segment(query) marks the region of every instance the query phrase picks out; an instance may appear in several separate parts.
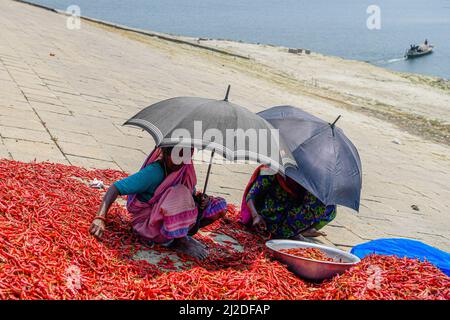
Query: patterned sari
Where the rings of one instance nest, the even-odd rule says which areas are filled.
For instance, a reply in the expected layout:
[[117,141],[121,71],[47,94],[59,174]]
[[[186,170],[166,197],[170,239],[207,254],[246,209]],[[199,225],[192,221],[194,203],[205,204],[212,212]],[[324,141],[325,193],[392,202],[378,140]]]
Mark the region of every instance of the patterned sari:
[[278,238],[290,238],[311,227],[315,228],[318,230],[334,219],[336,215],[336,208],[334,205],[326,206],[312,194],[304,189],[301,194],[293,192],[282,177],[278,174],[274,175],[261,174],[261,169],[265,167],[259,167],[256,171],[247,187],[243,197],[241,221],[246,224],[250,224],[251,218],[247,204],[250,199],[254,200],[255,207],[258,213],[264,220],[271,235]]
[[[227,209],[225,200],[218,197],[212,197],[203,211],[200,216],[198,206],[194,200],[193,194],[196,183],[196,176],[193,164],[189,163],[184,165],[178,170],[167,175],[163,181],[156,189],[153,196],[149,201],[145,202],[139,200],[136,194],[128,195],[127,208],[132,215],[132,223],[133,229],[138,235],[147,240],[159,243],[167,243],[176,238],[186,237],[190,229],[198,223],[199,218],[211,218],[220,214]],[[156,148],[150,155],[144,163],[141,169],[156,161],[160,161],[162,157],[162,152],[160,148]]]

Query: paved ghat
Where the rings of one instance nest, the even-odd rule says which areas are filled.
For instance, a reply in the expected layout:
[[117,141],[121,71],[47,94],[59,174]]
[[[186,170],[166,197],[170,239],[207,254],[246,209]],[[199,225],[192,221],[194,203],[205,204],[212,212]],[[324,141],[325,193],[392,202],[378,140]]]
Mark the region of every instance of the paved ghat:
[[[228,84],[232,85],[230,100],[255,112],[274,105],[285,104],[295,105],[330,121],[341,115],[340,125],[359,149],[363,164],[364,178],[361,212],[357,214],[345,208],[339,208],[337,219],[324,230],[329,236],[319,241],[348,250],[355,244],[381,237],[404,237],[415,238],[450,252],[449,210],[450,206],[450,149],[404,132],[390,124],[368,116],[339,108],[339,102],[285,90],[282,85],[266,76],[276,71],[249,61],[163,40],[111,29],[83,21],[80,30],[67,30],[65,16],[13,1],[0,0],[0,157],[22,161],[48,161],[87,167],[119,169],[130,173],[135,172],[154,145],[151,137],[141,130],[122,126],[123,122],[144,107],[159,100],[176,96],[201,96],[221,99]],[[230,202],[239,203],[243,189],[255,165],[241,164],[217,164],[213,168],[209,191],[227,198]],[[199,189],[202,187],[206,165],[198,160]]]

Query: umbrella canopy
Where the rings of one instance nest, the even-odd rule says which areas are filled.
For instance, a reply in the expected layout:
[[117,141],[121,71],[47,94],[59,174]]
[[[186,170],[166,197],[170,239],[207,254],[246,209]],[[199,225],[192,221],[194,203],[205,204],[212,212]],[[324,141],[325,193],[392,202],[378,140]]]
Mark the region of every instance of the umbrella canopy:
[[313,194],[326,205],[340,204],[358,211],[359,209],[362,180],[361,162],[357,150],[341,129],[337,128],[335,124],[339,117],[332,123],[324,121],[300,109],[290,106],[277,106],[258,113],[258,115],[265,119],[276,128],[280,129],[280,133],[297,162],[298,168],[288,168],[285,173]]
[[206,147],[220,153],[223,157],[232,161],[237,160],[251,160],[270,165],[283,173],[288,166],[296,166],[295,160],[284,142],[279,137],[278,132],[267,121],[244,108],[228,101],[229,87],[224,100],[218,100],[194,97],[177,97],[161,101],[147,107],[125,122],[124,125],[133,125],[143,128],[152,135],[157,145],[162,146],[193,146],[201,149]]

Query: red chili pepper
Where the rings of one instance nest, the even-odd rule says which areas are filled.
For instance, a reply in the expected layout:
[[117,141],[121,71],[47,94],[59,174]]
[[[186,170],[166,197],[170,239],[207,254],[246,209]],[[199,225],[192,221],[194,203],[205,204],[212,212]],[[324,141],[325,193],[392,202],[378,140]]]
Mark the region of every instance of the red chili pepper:
[[311,259],[321,261],[328,261],[332,262],[336,260],[335,259],[328,257],[325,252],[317,248],[292,248],[288,249],[282,249],[279,251],[287,254],[294,255],[299,257]]
[[[126,176],[123,172],[111,170],[89,170],[77,167],[46,163],[24,163],[0,159],[0,299],[7,299],[450,299],[450,279],[430,263],[396,257],[373,255],[365,258],[356,266],[341,275],[320,284],[309,283],[295,276],[284,265],[271,259],[264,246],[265,238],[249,232],[238,222],[239,212],[235,206],[229,205],[227,217],[208,226],[195,237],[208,246],[210,253],[207,259],[200,262],[181,254],[177,257],[168,248],[157,246],[150,248],[140,243],[138,238],[131,232],[130,215],[125,208],[117,204],[112,207],[103,239],[99,242],[88,233],[91,222],[101,201],[102,192],[88,187],[85,183],[97,177],[108,185]],[[164,253],[159,263],[153,264],[132,259],[138,250],[149,250]],[[234,242],[217,243],[212,235],[218,233],[230,236],[244,249],[243,253],[234,250]]]

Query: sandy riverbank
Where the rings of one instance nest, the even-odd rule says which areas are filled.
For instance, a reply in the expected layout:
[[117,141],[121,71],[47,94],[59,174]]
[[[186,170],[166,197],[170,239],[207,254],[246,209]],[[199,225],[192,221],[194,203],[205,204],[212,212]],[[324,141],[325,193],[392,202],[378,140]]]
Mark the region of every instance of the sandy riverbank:
[[[218,50],[230,54],[230,58],[237,60],[234,66],[280,85],[285,89],[295,94],[311,95],[339,103],[341,107],[371,115],[383,120],[388,121],[411,133],[439,143],[450,144],[450,81],[441,78],[416,74],[395,72],[360,61],[346,60],[338,57],[328,56],[313,52],[309,54],[294,54],[288,52],[289,48],[260,44],[253,44],[236,41],[199,38],[171,35],[136,29],[124,30],[122,25],[118,30],[114,24],[107,25],[90,20],[93,24],[141,41],[147,41],[148,36],[134,32],[134,30],[174,41],[180,41],[207,49]],[[248,61],[238,57],[246,57]]]
[[[323,241],[346,249],[357,243],[380,237],[408,237],[418,239],[446,250],[450,250],[450,231],[448,216],[450,205],[450,150],[449,146],[450,96],[448,87],[434,78],[400,74],[361,62],[350,61],[318,54],[296,55],[288,53],[286,48],[213,40],[200,41],[200,44],[250,57],[245,59],[181,43],[84,21],[81,30],[67,30],[65,16],[12,1],[0,0],[0,77],[1,81],[0,114],[0,156],[29,162],[32,158],[89,167],[113,168],[131,172],[136,170],[151,147],[151,138],[137,130],[121,127],[122,122],[144,106],[172,96],[192,95],[221,98],[228,84],[232,85],[230,99],[254,112],[276,105],[291,104],[331,121],[341,114],[340,126],[357,146],[362,158],[364,174],[361,212],[357,214],[341,207],[337,218],[326,230],[329,236]],[[253,166],[236,165],[222,166],[214,166],[210,191],[224,196],[231,202],[238,203]],[[198,164],[200,186],[203,180],[206,166]],[[417,205],[421,211],[412,210],[411,205]],[[181,39],[197,43],[196,39]]]

